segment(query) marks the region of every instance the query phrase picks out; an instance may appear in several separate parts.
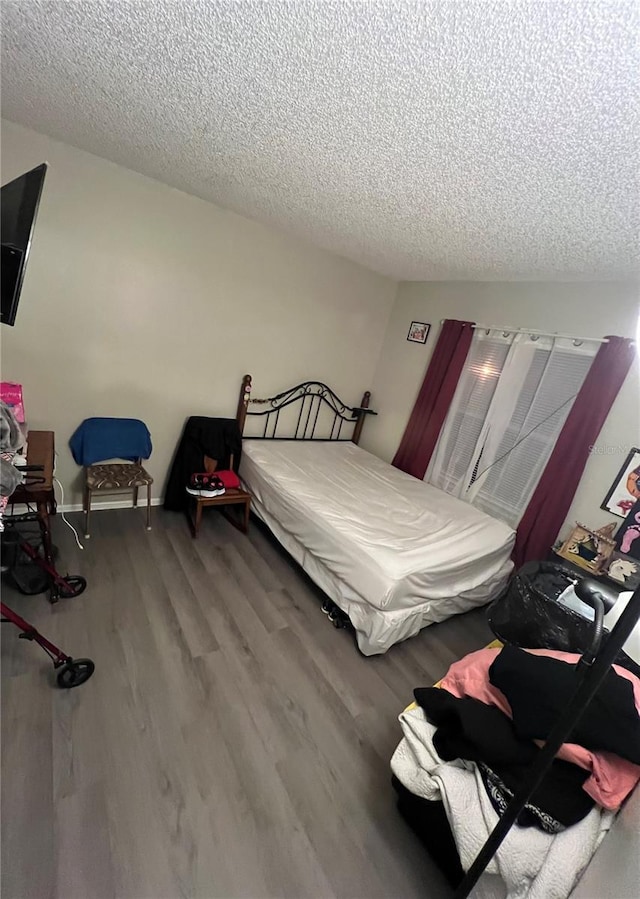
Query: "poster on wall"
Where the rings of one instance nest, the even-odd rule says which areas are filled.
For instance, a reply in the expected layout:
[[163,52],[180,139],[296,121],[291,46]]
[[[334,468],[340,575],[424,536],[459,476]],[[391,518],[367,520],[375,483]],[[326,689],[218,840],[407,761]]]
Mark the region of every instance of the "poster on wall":
[[640,500],[635,502],[625,520],[618,530],[616,537],[616,548],[619,552],[636,560],[640,560]]
[[625,519],[634,504],[640,497],[640,448],[632,448],[602,504],[601,508]]

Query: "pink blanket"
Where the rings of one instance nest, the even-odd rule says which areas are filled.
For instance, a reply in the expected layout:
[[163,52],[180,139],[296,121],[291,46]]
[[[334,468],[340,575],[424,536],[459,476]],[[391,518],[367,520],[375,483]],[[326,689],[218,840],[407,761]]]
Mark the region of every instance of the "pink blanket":
[[[640,767],[612,753],[604,751],[592,752],[577,744],[565,743],[556,756],[592,772],[582,787],[599,805],[615,811],[640,780]],[[512,714],[510,706],[504,694],[490,683],[488,670],[501,649],[484,649],[470,654],[450,667],[445,677],[439,685],[457,697],[471,697],[498,708],[511,718]],[[632,682],[636,707],[640,714],[640,679],[621,666],[613,665],[614,671]],[[575,664],[581,656],[576,654],[543,649],[526,650],[534,654],[547,656]]]

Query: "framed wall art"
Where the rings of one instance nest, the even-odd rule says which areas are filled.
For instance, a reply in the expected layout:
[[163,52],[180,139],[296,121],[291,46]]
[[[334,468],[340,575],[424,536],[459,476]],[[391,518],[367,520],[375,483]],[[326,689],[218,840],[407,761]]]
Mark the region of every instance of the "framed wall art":
[[617,532],[615,542],[617,550],[623,554],[634,558],[640,561],[640,499],[633,505],[624,521],[620,526]]
[[407,341],[414,342],[422,344],[426,343],[427,337],[430,330],[430,324],[416,321],[412,321],[409,330],[407,337]]
[[621,518],[625,518],[633,505],[640,497],[640,448],[632,448],[624,462],[602,504],[601,508]]

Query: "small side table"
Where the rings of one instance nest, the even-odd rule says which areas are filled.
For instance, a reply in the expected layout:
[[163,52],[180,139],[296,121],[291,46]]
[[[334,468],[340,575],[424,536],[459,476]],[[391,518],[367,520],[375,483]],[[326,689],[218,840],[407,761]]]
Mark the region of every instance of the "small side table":
[[[213,497],[190,496],[192,501],[187,511],[188,519],[193,539],[197,537],[201,522],[203,507],[220,506],[224,515],[233,525],[244,533],[248,531],[251,497],[250,493],[238,488],[228,488],[224,494]],[[233,505],[244,507],[239,509],[239,515],[231,515],[225,507]],[[192,513],[195,505],[195,514]]]

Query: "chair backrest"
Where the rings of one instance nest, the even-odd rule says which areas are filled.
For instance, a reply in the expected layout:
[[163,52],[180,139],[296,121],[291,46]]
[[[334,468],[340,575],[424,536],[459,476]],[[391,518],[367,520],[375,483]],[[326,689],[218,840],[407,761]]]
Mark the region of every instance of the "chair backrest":
[[149,458],[152,451],[151,436],[145,423],[137,419],[115,418],[90,418],[84,420],[74,433],[69,442],[73,457],[77,464],[86,466],[110,459],[121,459],[133,462]]

